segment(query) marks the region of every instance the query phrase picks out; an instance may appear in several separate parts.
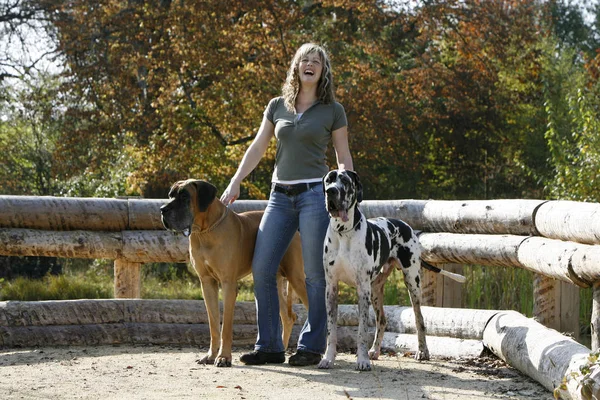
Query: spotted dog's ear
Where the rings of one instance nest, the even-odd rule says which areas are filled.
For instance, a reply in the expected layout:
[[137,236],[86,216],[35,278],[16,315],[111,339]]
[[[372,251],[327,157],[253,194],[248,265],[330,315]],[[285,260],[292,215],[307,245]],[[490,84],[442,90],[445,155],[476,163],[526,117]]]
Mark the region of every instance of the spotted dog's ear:
[[357,195],[357,202],[359,203],[363,201],[363,189],[358,174],[355,172],[350,170],[346,170],[346,171],[353,181],[356,189]]
[[333,170],[324,175],[322,179],[323,190],[324,194],[325,192],[326,183],[329,183],[336,179],[337,175],[337,171],[335,170]]
[[196,188],[198,205],[199,211],[204,212],[207,210],[208,206],[212,203],[216,196],[217,190],[215,186],[205,181],[198,180],[193,182],[194,187]]

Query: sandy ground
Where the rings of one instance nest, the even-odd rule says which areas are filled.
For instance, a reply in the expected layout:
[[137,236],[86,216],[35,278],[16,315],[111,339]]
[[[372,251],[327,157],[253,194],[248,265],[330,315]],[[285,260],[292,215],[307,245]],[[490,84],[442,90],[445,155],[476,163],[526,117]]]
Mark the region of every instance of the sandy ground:
[[192,399],[364,399],[461,399],[553,399],[552,394],[541,386],[495,358],[435,359],[425,362],[418,362],[405,355],[387,354],[375,362],[372,372],[359,372],[354,370],[355,356],[347,353],[340,353],[333,370],[320,370],[315,367],[292,367],[288,364],[261,366],[245,366],[239,362],[239,356],[248,349],[235,351],[233,368],[217,368],[211,365],[198,365],[195,361],[200,353],[197,348],[156,346],[101,346],[93,347],[22,349],[0,350],[0,399]]

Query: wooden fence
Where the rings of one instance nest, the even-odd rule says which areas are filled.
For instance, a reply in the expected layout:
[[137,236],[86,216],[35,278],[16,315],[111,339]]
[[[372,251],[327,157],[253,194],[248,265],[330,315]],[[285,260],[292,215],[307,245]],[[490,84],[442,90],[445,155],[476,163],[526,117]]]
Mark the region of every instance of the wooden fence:
[[[400,200],[396,201],[363,201],[362,210],[369,216],[385,216],[403,219],[415,229],[423,231],[420,238],[425,249],[424,258],[434,264],[456,264],[444,267],[459,272],[463,264],[529,269],[537,274],[534,283],[535,304],[533,312],[536,319],[549,327],[578,335],[578,287],[595,287],[600,280],[600,215],[600,204],[562,201],[514,200],[469,201]],[[141,264],[149,262],[188,262],[188,238],[165,231],[160,220],[159,209],[164,200],[73,198],[11,196],[0,196],[0,255],[49,256],[80,258],[102,258],[115,260],[115,298],[138,298],[141,286],[140,275]],[[425,275],[424,304],[433,306],[460,307],[462,286],[433,274]],[[238,201],[231,207],[237,212],[264,209],[266,201]],[[597,328],[600,316],[598,302],[594,300],[592,322],[592,349],[600,347]]]
[[[398,201],[363,201],[362,209],[368,217],[381,216],[400,218],[419,231],[426,261],[459,271],[464,264],[527,269],[534,272],[535,319],[547,326],[562,331],[578,332],[578,287],[593,287],[592,349],[599,349],[600,288],[600,204],[560,201],[517,200],[467,201],[402,200]],[[188,238],[163,230],[159,209],[166,200],[112,199],[0,196],[0,255],[35,256],[52,256],[72,258],[102,258],[115,260],[115,298],[138,298],[141,286],[140,273],[141,264],[149,262],[188,262]],[[582,346],[532,320],[505,312],[466,310],[444,328],[456,338],[456,324],[476,330],[475,338],[481,339],[497,354],[550,389],[557,387],[563,377],[570,375],[586,362],[588,351]],[[72,326],[63,333],[54,323],[54,334],[66,338],[80,337],[82,341],[95,337],[92,332],[120,337],[149,335],[148,326],[152,326],[154,340],[165,327],[132,318],[130,322],[108,323],[101,328],[88,327],[75,335]],[[88,307],[88,303],[64,304],[56,307],[49,303],[27,307],[11,302],[0,304],[0,325],[12,327],[12,341],[31,331],[30,324],[21,320],[32,316],[32,310],[39,308],[42,319],[48,317],[45,308]],[[461,287],[435,274],[427,273],[424,278],[424,305],[458,307]],[[570,381],[571,387],[560,393],[566,398],[591,390],[600,393],[600,368],[593,368],[584,378]],[[429,333],[443,325],[450,310],[444,309],[445,318],[440,318],[436,309],[426,308]],[[231,207],[237,212],[264,209],[265,201],[238,201]],[[390,322],[402,325],[400,320],[413,321],[399,315],[389,317]],[[460,323],[461,318],[473,318],[481,323]],[[127,309],[132,303],[123,303],[115,309]],[[184,329],[187,340],[191,340],[193,333]],[[134,329],[139,321],[144,328]],[[533,337],[522,332],[537,332]],[[525,357],[521,350],[524,345],[527,350]],[[584,380],[592,386],[583,388]],[[399,336],[390,339],[398,344]],[[101,303],[93,303],[93,307],[102,307]],[[405,326],[395,332],[406,332]],[[255,335],[250,327],[249,338]],[[161,303],[161,309],[170,307]]]

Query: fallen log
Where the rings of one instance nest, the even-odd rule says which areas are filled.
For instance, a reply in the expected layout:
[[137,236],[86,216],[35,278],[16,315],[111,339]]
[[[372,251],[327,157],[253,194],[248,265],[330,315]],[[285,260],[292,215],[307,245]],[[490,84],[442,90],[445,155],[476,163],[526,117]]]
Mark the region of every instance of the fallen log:
[[[451,337],[432,336],[428,335],[426,339],[430,355],[434,357],[448,357],[452,358],[467,357],[477,357],[481,355],[485,349],[482,340],[466,339],[462,339]],[[418,337],[414,334],[406,334],[391,332],[385,332],[382,342],[382,350],[394,351],[398,353],[415,352],[418,350]]]
[[[574,378],[581,367],[585,365],[590,354],[590,350],[577,342],[514,311],[505,311],[498,313],[490,320],[483,333],[483,341],[485,346],[506,362],[537,381],[551,391],[561,387],[565,379],[577,379],[579,383],[583,383],[584,377],[580,374],[578,378]],[[573,387],[577,387],[578,383],[571,383],[570,387],[564,386],[564,393],[560,394],[565,398],[582,398]],[[584,379],[590,380],[585,384],[591,387],[600,387],[600,379],[588,376]]]
[[[436,336],[452,337],[458,339],[472,339],[481,340],[483,336],[483,332],[487,323],[498,311],[494,310],[482,310],[453,308],[423,307],[421,308],[424,319],[427,335]],[[387,331],[401,333],[406,333],[411,334],[416,333],[416,328],[413,307],[385,306],[386,317],[388,321]],[[371,314],[373,319],[374,323],[374,314]],[[357,309],[352,310],[357,313]]]

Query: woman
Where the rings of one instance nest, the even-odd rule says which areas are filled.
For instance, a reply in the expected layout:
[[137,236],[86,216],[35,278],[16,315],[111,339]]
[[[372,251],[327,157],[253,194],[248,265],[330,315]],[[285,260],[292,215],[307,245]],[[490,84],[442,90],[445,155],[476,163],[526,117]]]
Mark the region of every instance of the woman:
[[330,139],[335,147],[338,169],[354,169],[348,143],[347,121],[344,108],[335,101],[332,74],[328,55],[322,47],[308,42],[298,49],[293,59],[280,97],[272,99],[268,105],[256,137],[246,152],[233,178],[220,199],[226,206],[236,200],[240,192],[240,183],[259,163],[273,137],[277,138],[277,149],[270,198],[259,228],[252,265],[255,298],[257,307],[258,336],[254,351],[241,356],[240,361],[250,365],[285,362],[280,323],[276,276],[283,255],[297,230],[300,229],[309,306],[308,317],[299,336],[297,351],[289,360],[290,365],[301,366],[318,364],[326,346],[326,330],[325,281],[323,265],[323,244],[329,222],[321,180],[329,170],[326,164],[326,150]]

